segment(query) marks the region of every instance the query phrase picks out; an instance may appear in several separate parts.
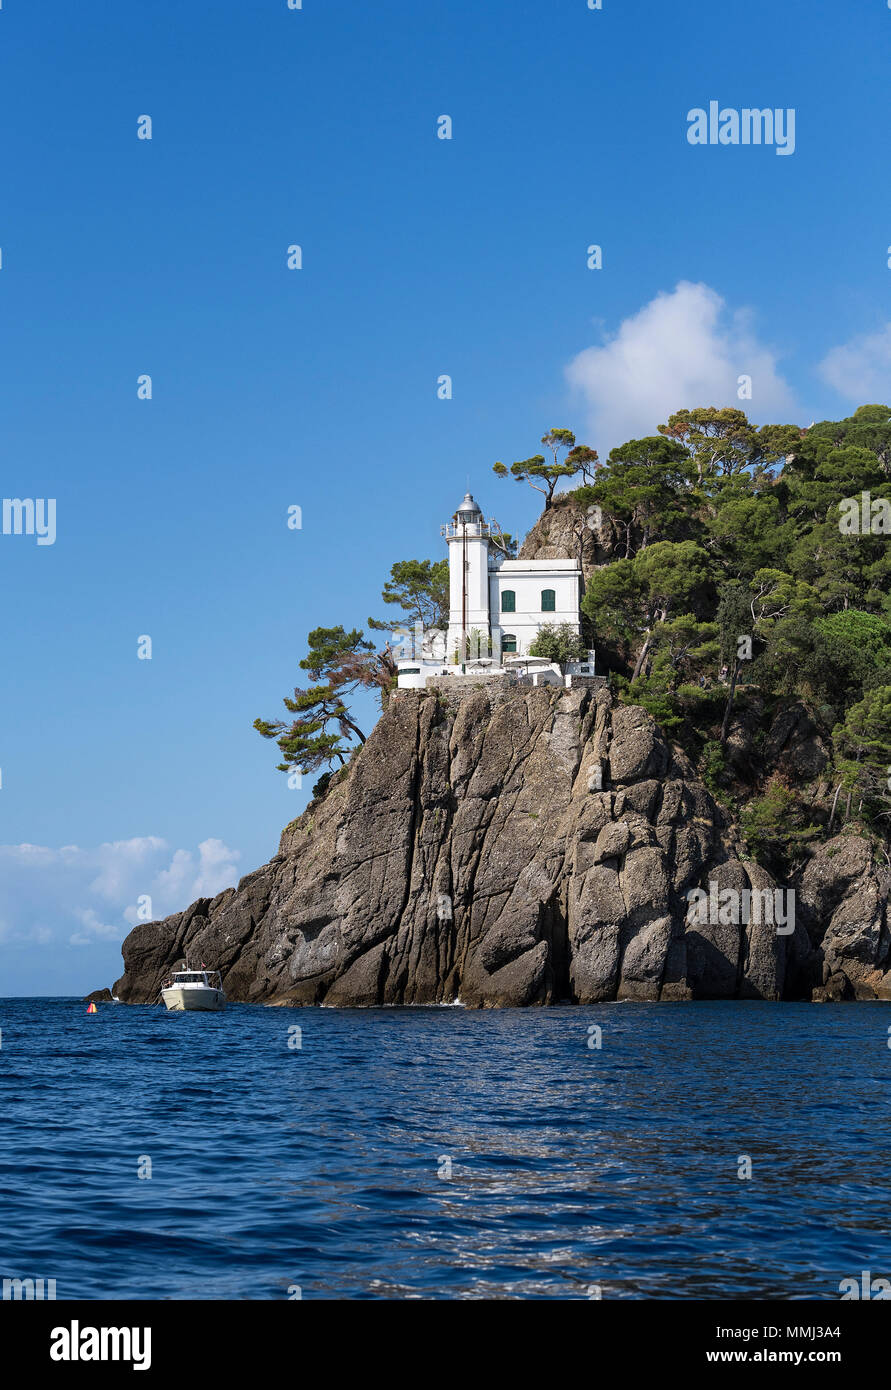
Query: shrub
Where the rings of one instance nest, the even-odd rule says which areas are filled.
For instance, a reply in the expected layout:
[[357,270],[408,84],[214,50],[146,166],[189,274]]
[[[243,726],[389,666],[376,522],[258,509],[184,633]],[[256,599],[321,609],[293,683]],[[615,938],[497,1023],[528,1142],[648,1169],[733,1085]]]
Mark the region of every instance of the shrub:
[[528,650],[530,655],[561,663],[586,660],[587,650],[583,638],[567,623],[560,624],[544,624]]

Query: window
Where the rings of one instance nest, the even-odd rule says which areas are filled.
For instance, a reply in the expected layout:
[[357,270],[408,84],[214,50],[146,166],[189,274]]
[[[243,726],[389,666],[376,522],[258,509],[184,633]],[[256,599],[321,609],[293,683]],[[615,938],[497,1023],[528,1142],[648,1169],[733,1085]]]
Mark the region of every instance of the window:
[[501,646],[503,655],[505,653],[509,654],[517,652],[517,639],[515,634],[503,633]]
[[509,590],[503,590],[501,596],[501,611],[512,613],[516,611],[515,600],[515,591]]
[[541,594],[541,610],[544,612],[554,612],[556,609],[556,597],[554,589],[544,589]]

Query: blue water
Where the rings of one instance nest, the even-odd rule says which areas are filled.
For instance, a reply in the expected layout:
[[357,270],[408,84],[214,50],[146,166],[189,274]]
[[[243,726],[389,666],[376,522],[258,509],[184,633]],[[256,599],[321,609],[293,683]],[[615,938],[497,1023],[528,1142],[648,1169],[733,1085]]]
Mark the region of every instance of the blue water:
[[[466,1012],[458,1008],[356,1011],[274,1009],[236,1004],[220,1015],[170,1014],[160,1008],[101,1005],[93,1017],[79,1000],[0,1000],[0,1276],[56,1278],[58,1298],[288,1298],[298,1285],[304,1298],[509,1297],[602,1298],[836,1297],[844,1276],[891,1275],[888,1005],[709,1003]],[[739,1155],[752,1158],[752,1180],[737,1177]],[[604,1030],[599,1051],[587,1046],[592,1023]],[[136,1176],[140,1155],[151,1159],[151,1179]],[[287,1046],[293,1024],[303,1030],[300,1050]]]

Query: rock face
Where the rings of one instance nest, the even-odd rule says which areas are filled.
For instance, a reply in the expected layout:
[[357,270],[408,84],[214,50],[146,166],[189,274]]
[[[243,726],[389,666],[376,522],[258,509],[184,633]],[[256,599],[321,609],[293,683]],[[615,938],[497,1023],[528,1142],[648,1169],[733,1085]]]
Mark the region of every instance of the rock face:
[[825,845],[805,873],[795,930],[783,935],[767,920],[690,922],[687,890],[773,889],[766,872],[746,858],[738,837],[681,752],[667,745],[643,709],[612,704],[606,689],[494,689],[464,684],[461,693],[399,691],[360,753],[301,818],[284,831],[277,857],[230,889],[162,921],[136,926],[123,945],[125,972],[113,991],[123,1002],[154,1002],[167,972],[186,958],[221,969],[228,998],[256,1002],[361,1006],[454,1001],[480,1007],[576,1001],[810,997],[891,997],[887,893],[866,842],[843,836]]
[[630,535],[631,522],[627,526],[580,498],[577,490],[555,495],[551,506],[544,511],[526,537],[518,553],[522,559],[541,559],[576,558],[581,565],[585,586],[597,568],[637,551],[637,540]]
[[786,781],[798,784],[816,782],[829,766],[830,752],[820,735],[814,720],[802,702],[797,699],[780,701],[770,720],[759,749],[758,740],[764,725],[766,710],[765,702],[759,693],[750,693],[744,706],[738,707],[731,720],[725,754],[729,764],[737,775],[752,778],[757,772],[772,771],[779,773]]
[[544,512],[528,534],[518,553],[520,559],[537,559],[576,558],[581,564],[585,585],[596,567],[615,557],[611,551],[616,538],[612,535],[612,523],[606,517],[596,526],[596,517],[571,494],[557,495],[553,505]]
[[803,874],[799,896],[799,912],[820,957],[822,978],[812,997],[818,1000],[891,998],[891,914],[888,901],[889,873],[876,865],[868,842],[856,836],[839,836],[821,846]]

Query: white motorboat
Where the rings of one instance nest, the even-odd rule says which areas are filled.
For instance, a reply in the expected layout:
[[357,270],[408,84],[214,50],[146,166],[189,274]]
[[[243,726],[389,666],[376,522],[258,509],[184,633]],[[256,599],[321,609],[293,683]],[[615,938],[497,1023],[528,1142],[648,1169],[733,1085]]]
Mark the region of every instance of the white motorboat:
[[162,989],[161,996],[169,1011],[189,1011],[194,1010],[217,1011],[225,1008],[226,1000],[219,971],[211,971],[203,968],[199,970],[184,970],[173,973]]

